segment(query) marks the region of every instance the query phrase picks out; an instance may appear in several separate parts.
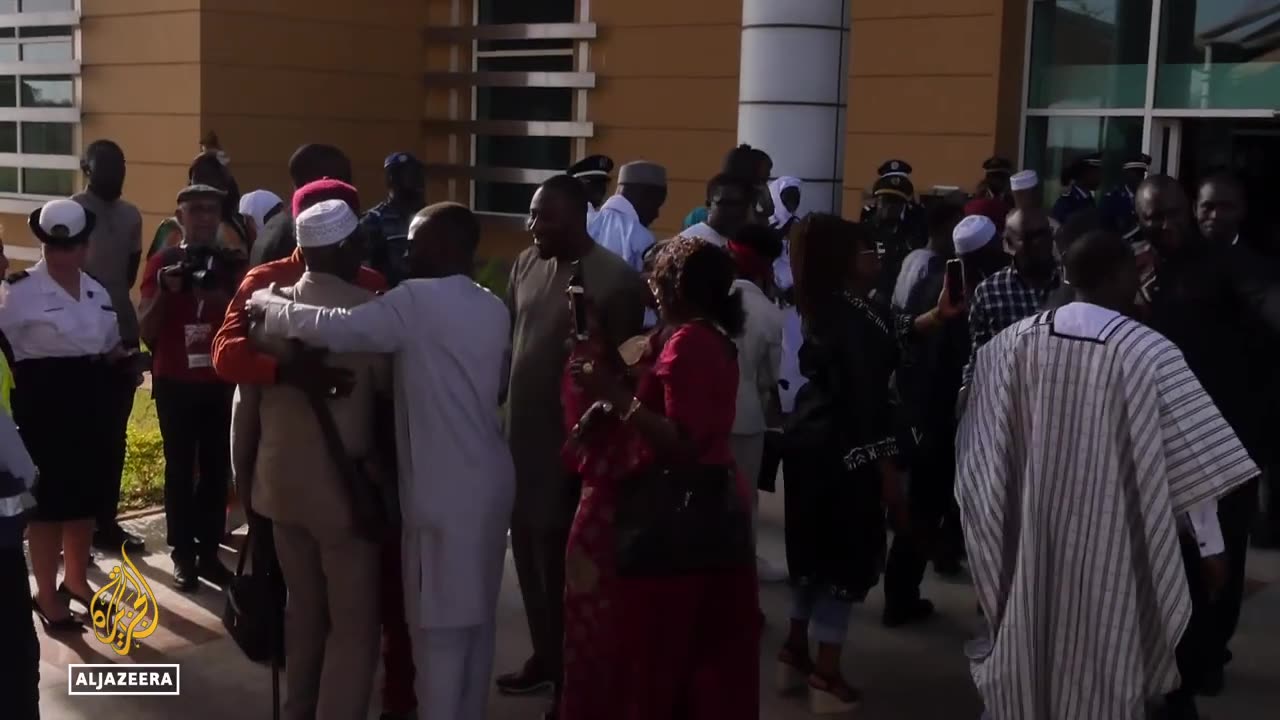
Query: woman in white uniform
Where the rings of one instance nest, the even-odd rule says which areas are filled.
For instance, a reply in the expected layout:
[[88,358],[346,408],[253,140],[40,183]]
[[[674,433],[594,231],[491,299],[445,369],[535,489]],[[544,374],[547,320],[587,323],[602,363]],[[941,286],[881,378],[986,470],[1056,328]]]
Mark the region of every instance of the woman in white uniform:
[[[13,418],[39,472],[34,494],[36,503],[28,528],[32,568],[38,585],[33,607],[48,632],[81,632],[84,626],[71,612],[69,601],[75,599],[88,611],[93,591],[86,578],[93,518],[111,479],[103,476],[109,463],[107,388],[118,386],[111,374],[125,372],[123,362],[128,356],[121,345],[115,311],[105,288],[82,271],[95,217],[73,200],[53,200],[31,214],[29,224],[33,233],[43,244],[43,258],[28,270],[9,276],[5,282],[6,297],[0,309],[0,327],[13,349],[15,385],[12,397]],[[65,564],[63,584],[56,584],[60,550]]]

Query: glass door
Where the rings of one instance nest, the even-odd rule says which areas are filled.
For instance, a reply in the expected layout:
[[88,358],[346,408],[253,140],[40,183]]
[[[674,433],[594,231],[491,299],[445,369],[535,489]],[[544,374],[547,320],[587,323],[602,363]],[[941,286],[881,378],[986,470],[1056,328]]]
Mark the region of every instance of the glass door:
[[1182,120],[1177,118],[1155,118],[1152,122],[1152,127],[1150,139],[1151,146],[1148,152],[1152,158],[1151,173],[1165,174],[1175,177],[1179,176],[1181,153],[1182,129]]

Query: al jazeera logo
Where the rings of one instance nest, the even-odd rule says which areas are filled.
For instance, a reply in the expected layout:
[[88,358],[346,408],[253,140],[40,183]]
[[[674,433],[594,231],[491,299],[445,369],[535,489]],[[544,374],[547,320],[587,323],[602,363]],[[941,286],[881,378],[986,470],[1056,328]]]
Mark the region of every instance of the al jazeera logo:
[[[111,570],[108,583],[96,592],[91,601],[91,616],[95,639],[107,646],[118,656],[125,657],[157,629],[160,616],[159,606],[147,581],[121,548],[122,563]],[[178,695],[180,678],[178,664],[70,664],[68,668],[68,691],[70,695]]]

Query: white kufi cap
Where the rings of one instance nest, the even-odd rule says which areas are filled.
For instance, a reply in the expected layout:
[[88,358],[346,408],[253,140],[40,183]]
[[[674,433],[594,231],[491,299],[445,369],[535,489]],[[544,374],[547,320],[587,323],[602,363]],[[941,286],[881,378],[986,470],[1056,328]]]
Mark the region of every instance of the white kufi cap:
[[996,234],[997,228],[991,219],[982,215],[971,215],[964,218],[958,223],[953,232],[953,244],[957,255],[964,255],[980,249],[992,241]]
[[1013,191],[1019,191],[1030,190],[1036,187],[1039,181],[1038,175],[1035,170],[1024,170],[1015,174],[1010,177],[1010,186]]
[[320,202],[301,213],[295,220],[295,228],[298,246],[304,248],[322,247],[337,244],[351,235],[358,226],[359,222],[354,212],[347,203],[341,200],[332,199]]

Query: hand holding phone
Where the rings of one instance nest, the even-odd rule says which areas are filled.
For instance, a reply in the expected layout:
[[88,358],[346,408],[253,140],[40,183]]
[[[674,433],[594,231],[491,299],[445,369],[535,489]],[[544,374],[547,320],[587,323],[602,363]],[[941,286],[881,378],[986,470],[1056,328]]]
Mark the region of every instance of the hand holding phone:
[[964,301],[965,293],[965,279],[963,262],[959,259],[952,259],[947,261],[945,270],[946,272],[946,282],[951,303],[957,305]]

